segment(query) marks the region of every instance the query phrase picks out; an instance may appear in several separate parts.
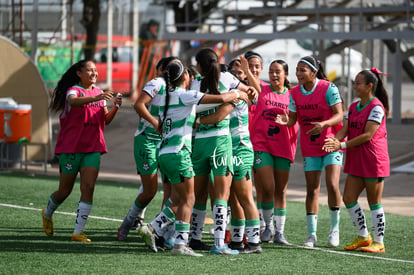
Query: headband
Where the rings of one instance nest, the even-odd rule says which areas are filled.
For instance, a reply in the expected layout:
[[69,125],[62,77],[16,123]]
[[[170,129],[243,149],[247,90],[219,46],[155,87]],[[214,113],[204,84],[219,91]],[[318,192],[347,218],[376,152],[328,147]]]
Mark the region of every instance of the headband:
[[171,63],[175,63],[178,64],[179,68],[180,69],[178,74],[175,78],[171,80],[172,82],[177,80],[181,77],[184,72],[185,69],[183,64],[181,62],[180,62],[175,61]]
[[262,57],[256,54],[251,54],[253,55],[247,56],[249,57],[245,59],[249,60],[253,58],[257,58],[262,61]]
[[318,71],[318,70],[313,64],[308,61],[304,59],[300,59],[299,63],[300,62],[303,62],[310,66],[314,71]]

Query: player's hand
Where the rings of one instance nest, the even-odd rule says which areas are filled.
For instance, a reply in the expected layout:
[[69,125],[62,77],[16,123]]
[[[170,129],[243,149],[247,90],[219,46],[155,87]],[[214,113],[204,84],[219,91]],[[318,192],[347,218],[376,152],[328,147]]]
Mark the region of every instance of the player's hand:
[[308,131],[307,130],[306,134],[311,135],[317,135],[321,133],[324,129],[323,122],[311,122],[312,125],[314,125],[314,127]]
[[339,150],[341,146],[340,143],[340,141],[335,138],[328,138],[324,140],[324,145],[322,146],[322,150],[329,153]]
[[237,101],[242,100],[246,102],[247,103],[249,99],[249,97],[248,93],[241,91],[239,91],[239,98],[234,102],[239,102]]
[[248,70],[249,72],[249,67],[247,59],[243,56],[239,56],[239,58],[241,62],[241,66],[240,66],[244,73],[247,74]]
[[123,98],[121,93],[114,93],[113,97],[115,95],[114,105],[118,108],[120,108],[120,107],[122,104]]
[[254,87],[250,86],[249,85],[247,92],[249,96],[250,101],[251,100],[254,100],[258,98],[259,93],[258,92]]
[[285,110],[283,114],[277,114],[275,118],[275,122],[280,125],[287,125],[289,121],[289,117],[287,113],[286,112]]

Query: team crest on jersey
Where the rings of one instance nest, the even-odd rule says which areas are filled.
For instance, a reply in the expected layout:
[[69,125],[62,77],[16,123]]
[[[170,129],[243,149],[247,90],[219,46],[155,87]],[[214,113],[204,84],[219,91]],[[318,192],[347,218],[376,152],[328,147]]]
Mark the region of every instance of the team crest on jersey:
[[256,157],[255,163],[256,165],[260,165],[262,161],[263,160],[259,157]]
[[65,167],[67,169],[65,170],[71,171],[73,168],[73,166],[71,162],[68,162]]
[[148,162],[144,162],[143,164],[143,168],[145,171],[149,170],[149,166]]

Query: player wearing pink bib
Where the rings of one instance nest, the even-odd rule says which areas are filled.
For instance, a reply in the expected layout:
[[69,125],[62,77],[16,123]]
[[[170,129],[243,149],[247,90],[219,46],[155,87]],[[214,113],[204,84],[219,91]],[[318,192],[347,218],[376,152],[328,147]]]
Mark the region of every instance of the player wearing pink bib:
[[333,152],[329,153],[322,150],[323,143],[326,138],[335,136],[336,132],[340,129],[343,117],[342,102],[338,89],[334,84],[327,81],[323,66],[320,61],[311,56],[307,56],[300,59],[297,65],[296,74],[299,84],[291,90],[291,101],[289,106],[290,114],[277,115],[276,122],[284,125],[293,126],[297,120],[300,126],[300,142],[302,154],[304,158],[304,167],[307,191],[306,200],[307,221],[308,229],[308,236],[304,244],[305,247],[314,247],[317,241],[317,236],[316,236],[319,205],[318,199],[319,195],[322,170],[325,169],[326,173],[326,184],[328,196],[328,204],[330,208],[330,232],[328,238],[328,245],[334,247],[339,245],[340,194],[339,187],[340,170],[342,163],[342,152]]
[[[105,122],[104,118],[105,114],[104,108],[106,104],[105,100],[101,100],[86,104],[82,106],[72,106],[66,105],[65,108],[59,117],[61,128],[57,140],[55,151],[56,154],[67,153],[84,153],[95,152],[106,153],[107,149],[105,143],[103,134],[105,126]],[[103,92],[96,87],[92,86],[90,90],[78,85],[70,87],[67,93],[67,97],[74,95],[79,98],[84,97],[88,97],[99,96]],[[92,143],[91,140],[97,141]]]
[[[384,242],[385,220],[385,214],[382,206],[381,199],[384,186],[384,178],[390,175],[390,162],[388,152],[386,124],[385,123],[389,108],[387,92],[379,75],[381,73],[378,69],[374,69],[361,71],[356,77],[353,87],[357,96],[361,100],[351,104],[344,127],[336,134],[335,138],[326,139],[324,149],[329,152],[346,148],[346,158],[344,172],[348,174],[345,184],[343,199],[355,227],[358,232],[358,236],[352,243],[345,246],[345,250],[355,250],[361,247],[361,251],[377,253],[385,252]],[[358,202],[359,195],[365,188],[371,213],[371,217],[374,234],[374,242],[368,231],[364,212]],[[346,135],[349,141],[340,142]]]
[[122,97],[117,97],[114,106],[109,112],[105,102],[113,98],[113,92],[104,92],[94,86],[98,75],[95,64],[91,61],[81,60],[69,68],[59,81],[53,95],[50,108],[54,111],[62,111],[59,117],[61,129],[59,133],[55,150],[55,154],[59,155],[60,181],[58,190],[51,194],[47,206],[42,210],[43,228],[46,235],[51,237],[54,233],[52,215],[59,206],[71,193],[78,173],[80,173],[80,184],[81,196],[78,206],[75,227],[72,237],[72,241],[92,242],[83,232],[87,219],[92,207],[94,189],[100,166],[100,155],[107,152],[103,134],[105,126],[112,121],[119,107],[122,103]]
[[[255,182],[261,186],[263,191],[261,200],[262,212],[262,216],[265,223],[265,229],[261,236],[262,242],[269,242],[273,234],[274,236],[274,242],[280,244],[288,244],[284,234],[284,228],[286,216],[286,192],[290,170],[290,166],[294,160],[296,151],[298,128],[297,123],[292,127],[277,125],[274,120],[277,114],[282,114],[288,111],[290,94],[289,92],[290,84],[287,78],[288,74],[288,66],[286,62],[282,60],[274,60],[269,67],[269,78],[271,85],[263,87],[258,99],[251,129],[252,134],[251,138],[253,145],[255,157],[254,166],[255,178]],[[276,226],[274,233],[272,232],[273,218]]]

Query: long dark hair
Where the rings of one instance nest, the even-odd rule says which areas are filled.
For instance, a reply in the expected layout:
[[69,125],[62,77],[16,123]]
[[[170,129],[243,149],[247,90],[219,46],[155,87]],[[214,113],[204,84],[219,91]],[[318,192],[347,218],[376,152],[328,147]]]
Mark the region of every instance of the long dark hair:
[[299,62],[302,62],[306,64],[312,71],[316,71],[317,72],[316,77],[319,79],[328,80],[327,76],[326,76],[323,62],[312,56],[305,56],[300,59]]
[[213,50],[209,48],[203,48],[197,53],[195,58],[200,67],[200,73],[203,77],[200,84],[200,91],[204,93],[208,90],[212,94],[219,94],[218,86],[220,74],[221,68],[220,70],[220,65],[217,54]]
[[230,70],[234,67],[232,66],[238,65],[236,66],[241,66],[241,60],[237,58],[232,59],[229,63],[228,66]]
[[164,77],[166,84],[165,104],[163,113],[163,117],[161,119],[161,123],[159,123],[159,130],[163,129],[162,128],[167,115],[167,113],[169,106],[170,96],[170,92],[172,91],[184,81],[183,76],[187,69],[182,63],[181,61],[177,60],[170,62],[165,68],[163,77]]
[[53,92],[51,101],[49,107],[51,111],[57,112],[64,109],[65,105],[66,97],[66,93],[69,88],[80,82],[80,79],[77,73],[79,71],[87,65],[85,64],[91,60],[81,60],[71,66],[62,76]]
[[156,65],[156,70],[162,69],[161,70],[161,71],[165,71],[166,67],[172,60],[179,59],[177,56],[167,56],[169,57],[164,57],[160,59]]
[[[287,76],[288,76],[289,72],[289,68],[287,62],[283,61],[285,60],[277,59],[279,60],[275,60],[270,63],[269,68],[275,63],[276,63],[280,64],[283,68],[284,71],[286,75]],[[287,79],[289,78],[286,77],[284,81],[284,87],[288,87],[286,88],[291,89],[291,85],[289,80]]]
[[378,98],[381,102],[383,105],[386,112],[386,116],[388,116],[389,112],[389,100],[387,91],[386,91],[382,80],[377,69],[374,68],[369,70],[364,70],[358,73],[359,74],[364,75],[365,79],[365,84],[367,84],[372,83],[373,85],[372,89],[374,96]]

